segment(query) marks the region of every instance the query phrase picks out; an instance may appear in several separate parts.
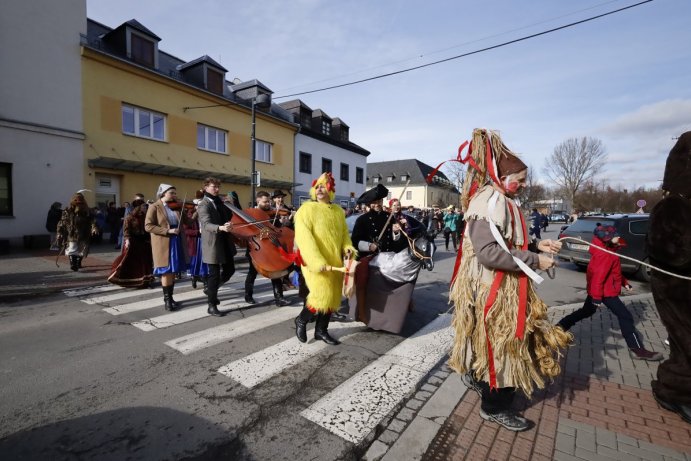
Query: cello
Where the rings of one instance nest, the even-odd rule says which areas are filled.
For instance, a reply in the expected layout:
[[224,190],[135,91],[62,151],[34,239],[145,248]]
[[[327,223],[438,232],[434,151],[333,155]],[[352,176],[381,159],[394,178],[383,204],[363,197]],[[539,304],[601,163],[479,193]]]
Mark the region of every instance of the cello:
[[288,274],[288,269],[294,262],[292,257],[294,237],[294,231],[286,227],[276,227],[270,224],[271,217],[264,210],[257,208],[249,208],[242,210],[226,201],[226,205],[233,213],[232,219],[233,227],[231,233],[236,237],[246,241],[254,265],[258,273],[269,279],[274,279],[282,277]]

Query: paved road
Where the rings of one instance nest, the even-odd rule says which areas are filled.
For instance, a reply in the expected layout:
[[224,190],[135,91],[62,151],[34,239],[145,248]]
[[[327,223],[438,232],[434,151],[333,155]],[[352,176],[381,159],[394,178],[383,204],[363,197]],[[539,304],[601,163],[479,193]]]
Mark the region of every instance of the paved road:
[[[163,310],[160,290],[128,290],[106,285],[70,291],[31,302],[0,307],[0,377],[0,453],[30,459],[325,459],[354,459],[361,455],[377,426],[414,391],[423,378],[443,359],[451,342],[447,301],[448,281],[455,254],[440,250],[434,272],[421,272],[415,293],[415,311],[410,313],[401,336],[372,331],[357,322],[332,324],[331,331],[344,342],[336,348],[312,341],[303,346],[294,337],[293,319],[300,310],[295,291],[286,294],[295,301],[292,307],[273,307],[270,284],[262,278],[257,283],[258,306],[245,306],[242,290],[245,271],[242,267],[220,294],[221,308],[231,312],[221,319],[207,316],[203,294],[184,281],[176,287],[176,298],[183,301],[186,308],[171,314]],[[582,301],[585,276],[568,265],[562,265],[555,280],[548,280],[538,289],[550,305]]]

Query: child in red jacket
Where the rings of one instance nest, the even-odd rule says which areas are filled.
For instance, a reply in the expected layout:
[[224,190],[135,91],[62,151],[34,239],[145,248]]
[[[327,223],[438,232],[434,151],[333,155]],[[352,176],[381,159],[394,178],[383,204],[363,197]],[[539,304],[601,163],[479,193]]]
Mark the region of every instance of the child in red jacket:
[[620,258],[595,247],[602,248],[615,252],[623,245],[623,241],[613,226],[598,226],[595,230],[592,245],[589,250],[591,257],[586,274],[588,295],[582,308],[568,315],[557,323],[567,332],[578,321],[591,317],[603,304],[611,310],[617,317],[622,334],[629,348],[632,358],[641,360],[656,361],[662,360],[662,353],[649,351],[644,348],[641,335],[635,330],[633,318],[631,314],[619,297],[622,286],[629,292],[632,285],[622,276]]

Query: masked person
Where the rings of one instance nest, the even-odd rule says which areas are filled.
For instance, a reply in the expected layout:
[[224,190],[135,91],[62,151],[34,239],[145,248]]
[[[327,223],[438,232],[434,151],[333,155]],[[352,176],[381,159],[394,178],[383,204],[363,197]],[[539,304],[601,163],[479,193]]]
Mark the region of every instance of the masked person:
[[454,370],[463,374],[463,381],[482,396],[480,415],[485,420],[494,421],[510,431],[526,431],[532,425],[528,420],[514,412],[511,407],[515,392],[519,389],[530,397],[535,386],[542,388],[547,380],[561,373],[557,358],[572,336],[547,321],[547,307],[539,298],[532,281],[542,282],[542,278],[535,273],[536,269],[545,270],[555,265],[553,259],[535,251],[556,254],[562,243],[549,240],[543,240],[529,248],[528,231],[522,214],[514,199],[525,185],[527,166],[503,144],[497,132],[477,128],[473,133],[468,171],[464,185],[462,199],[466,229],[459,254],[458,269],[451,281],[450,299],[455,305],[453,325],[455,337],[449,364]]
[[173,299],[174,284],[176,274],[185,272],[188,263],[187,246],[184,242],[184,234],[180,231],[184,220],[188,220],[187,216],[181,206],[177,206],[177,192],[175,187],[169,184],[161,183],[157,191],[158,200],[148,208],[145,220],[145,230],[151,234],[151,243],[154,268],[154,275],[160,277],[164,299],[165,310],[172,311],[179,309],[181,305]]
[[629,348],[630,354],[633,359],[652,361],[662,360],[662,354],[644,349],[642,336],[635,330],[633,316],[618,296],[623,288],[630,292],[632,288],[627,279],[622,275],[620,259],[615,255],[599,250],[604,249],[615,252],[625,244],[614,227],[598,225],[595,231],[589,251],[591,256],[586,275],[588,295],[582,308],[568,315],[559,321],[558,325],[567,331],[576,323],[590,317],[595,314],[599,307],[605,306],[617,317],[622,334]]
[[204,196],[199,203],[197,210],[201,234],[201,253],[203,262],[208,265],[208,276],[206,284],[206,292],[208,299],[208,314],[215,316],[225,315],[217,309],[219,302],[217,295],[219,287],[230,279],[235,271],[234,260],[236,249],[230,234],[233,227],[231,220],[234,213],[226,206],[218,195],[221,180],[211,177],[204,179],[203,188]]
[[331,314],[340,308],[342,296],[344,273],[327,270],[327,266],[342,267],[344,257],[355,257],[356,253],[349,236],[344,214],[340,206],[332,203],[335,195],[335,181],[330,173],[323,173],[312,185],[310,192],[311,201],[302,204],[295,215],[295,243],[302,261],[302,274],[309,290],[304,308],[295,320],[297,339],[303,343],[307,341],[306,330],[307,323],[316,315],[316,324],[314,338],[336,346],[338,341],[329,335],[328,330]]
[[[647,238],[647,250],[652,264],[673,273],[688,277],[691,276],[691,185],[691,130],[681,135],[668,156],[662,184],[663,198],[652,210]],[[669,336],[669,358],[661,363],[657,370],[657,379],[651,382],[653,395],[659,404],[665,409],[679,414],[684,421],[691,424],[691,333],[691,310],[689,305],[691,298],[691,281],[653,270],[651,274],[651,287],[657,310]]]
[[87,255],[89,247],[91,236],[97,235],[99,231],[95,221],[95,216],[88,206],[84,196],[78,192],[73,195],[67,208],[63,211],[61,219],[56,228],[58,245],[60,247],[65,246],[65,254],[69,257],[70,267],[73,271],[78,271],[82,266],[82,259]]

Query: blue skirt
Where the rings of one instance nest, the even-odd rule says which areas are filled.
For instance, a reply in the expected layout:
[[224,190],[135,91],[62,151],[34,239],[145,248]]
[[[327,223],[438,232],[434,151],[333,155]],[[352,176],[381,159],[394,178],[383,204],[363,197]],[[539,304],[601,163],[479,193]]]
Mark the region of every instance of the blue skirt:
[[196,254],[191,258],[190,265],[188,272],[189,276],[204,277],[209,275],[208,265],[202,261],[202,241],[201,237],[197,238],[196,247]]
[[169,265],[166,267],[155,267],[153,274],[157,276],[173,273],[174,274],[185,272],[187,267],[182,246],[182,240],[179,235],[174,235],[170,237],[169,248]]

